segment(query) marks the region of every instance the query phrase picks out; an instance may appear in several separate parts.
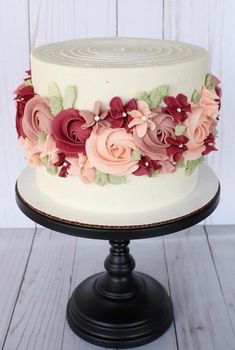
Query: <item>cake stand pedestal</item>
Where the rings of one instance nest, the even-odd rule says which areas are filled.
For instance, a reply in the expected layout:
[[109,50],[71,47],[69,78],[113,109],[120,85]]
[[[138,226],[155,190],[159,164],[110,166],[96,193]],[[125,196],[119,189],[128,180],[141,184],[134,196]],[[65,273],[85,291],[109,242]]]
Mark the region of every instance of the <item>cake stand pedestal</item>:
[[[173,316],[173,310],[171,301],[164,287],[152,277],[140,272],[135,271],[135,260],[129,252],[129,244],[131,239],[138,239],[166,235],[192,226],[209,216],[215,209],[219,202],[220,188],[218,180],[210,168],[204,167],[199,176],[199,184],[192,194],[180,202],[168,208],[169,216],[168,220],[159,221],[159,214],[155,213],[158,220],[149,223],[137,224],[132,216],[130,224],[120,225],[96,224],[79,221],[77,212],[71,214],[71,209],[55,204],[51,207],[51,201],[36,189],[35,173],[30,169],[26,169],[19,178],[16,184],[16,202],[23,213],[37,223],[56,231],[80,237],[108,240],[111,246],[109,254],[105,260],[104,265],[106,271],[90,276],[77,286],[68,302],[67,311],[67,320],[72,330],[82,338],[89,342],[100,346],[112,348],[129,348],[139,346],[148,343],[162,335],[170,326]],[[183,208],[181,217],[177,211],[178,206]],[[75,215],[73,220],[68,220],[69,215]],[[178,214],[173,216],[174,208]],[[94,222],[102,218],[94,218]],[[196,202],[192,204],[190,198]],[[58,212],[58,217],[54,214]]]

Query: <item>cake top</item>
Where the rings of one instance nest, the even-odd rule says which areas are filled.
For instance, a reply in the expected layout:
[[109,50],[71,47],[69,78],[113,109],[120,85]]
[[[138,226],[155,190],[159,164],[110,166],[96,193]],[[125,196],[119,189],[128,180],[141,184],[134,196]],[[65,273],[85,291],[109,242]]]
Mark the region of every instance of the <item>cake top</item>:
[[98,38],[80,39],[44,45],[37,48],[32,51],[32,57],[42,61],[64,66],[71,66],[95,68],[99,67],[106,68],[126,68],[152,66],[159,66],[179,63],[184,63],[188,61],[193,61],[207,55],[207,51],[198,46],[190,44],[174,41],[139,38],[119,38]]

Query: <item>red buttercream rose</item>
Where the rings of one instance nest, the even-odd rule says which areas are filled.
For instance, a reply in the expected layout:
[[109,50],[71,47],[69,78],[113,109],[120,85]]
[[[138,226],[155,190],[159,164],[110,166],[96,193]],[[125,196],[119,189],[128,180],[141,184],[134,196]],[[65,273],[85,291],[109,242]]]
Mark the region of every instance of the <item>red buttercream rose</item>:
[[80,153],[85,153],[85,143],[87,139],[90,135],[92,128],[87,128],[85,129],[81,127],[85,122],[84,118],[80,115],[78,110],[74,109],[68,109],[62,111],[53,119],[52,126],[52,133],[56,143],[57,148],[62,152],[69,156],[76,156]]
[[[33,86],[29,85],[25,85],[23,82],[15,91],[16,95],[15,99],[16,103],[16,128],[18,136],[18,137],[22,137],[21,136],[25,138],[26,136],[23,130],[22,125],[22,116],[23,118],[26,103],[33,97],[35,96],[34,90]],[[26,79],[27,80],[30,78]]]
[[137,109],[137,102],[134,98],[132,99],[124,105],[121,98],[117,96],[110,101],[110,111],[108,117],[108,119],[111,123],[111,127],[116,128],[120,128],[124,127],[127,131],[130,131],[128,127],[128,123],[132,120],[132,117],[127,113],[129,112]]

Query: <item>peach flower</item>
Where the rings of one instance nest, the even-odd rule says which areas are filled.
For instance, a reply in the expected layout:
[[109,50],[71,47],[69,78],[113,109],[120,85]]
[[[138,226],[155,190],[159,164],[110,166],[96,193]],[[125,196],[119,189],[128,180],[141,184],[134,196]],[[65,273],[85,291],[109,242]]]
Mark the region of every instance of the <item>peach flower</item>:
[[208,115],[210,115],[215,121],[218,116],[219,110],[219,98],[215,91],[213,90],[209,90],[205,87],[203,85],[201,92],[201,97],[199,101],[199,107],[204,108]]
[[156,116],[156,113],[151,112],[148,105],[145,101],[137,101],[137,110],[135,110],[128,112],[128,116],[129,115],[133,118],[128,125],[129,129],[130,128],[134,127],[136,130],[136,132],[139,137],[143,137],[146,135],[148,127],[152,132],[155,128],[155,123],[150,119],[155,116]]
[[199,107],[195,107],[197,108],[192,109],[192,113],[188,113],[188,119],[186,119],[184,123],[187,128],[184,135],[188,137],[189,141],[186,145],[188,149],[184,154],[184,160],[195,160],[201,157],[202,153],[205,151],[206,147],[204,143],[205,140],[208,136],[213,130],[216,124],[214,119],[209,115],[208,115],[207,111]]
[[41,141],[39,140],[35,146],[40,152],[40,158],[46,157],[47,156],[50,164],[53,164],[57,162],[59,158],[58,155],[59,150],[56,147],[55,141],[53,137],[51,135],[47,135],[46,139],[45,141]]
[[74,158],[68,157],[66,159],[70,164],[69,168],[68,169],[68,174],[72,176],[79,176],[80,179],[85,183],[89,183],[94,181],[96,172],[95,168],[91,166],[91,165],[88,159],[85,155],[81,154],[80,153],[78,158]]
[[51,126],[53,118],[50,109],[50,103],[48,99],[39,96],[35,96],[28,101],[25,107],[24,114],[22,120],[22,124],[23,130],[25,134],[32,142],[36,143],[38,140],[38,136],[39,132],[44,132],[47,134],[51,134]]
[[86,142],[86,150],[87,156],[92,166],[102,172],[114,175],[121,176],[127,175],[132,173],[138,169],[138,161],[132,161],[132,151],[137,149],[132,135],[122,128],[100,128],[97,133],[93,131],[89,137]]
[[22,136],[20,137],[19,138],[19,142],[22,146],[24,148],[25,154],[25,158],[26,160],[31,166],[36,167],[41,165],[40,156],[40,152],[33,142],[28,138],[23,138]]

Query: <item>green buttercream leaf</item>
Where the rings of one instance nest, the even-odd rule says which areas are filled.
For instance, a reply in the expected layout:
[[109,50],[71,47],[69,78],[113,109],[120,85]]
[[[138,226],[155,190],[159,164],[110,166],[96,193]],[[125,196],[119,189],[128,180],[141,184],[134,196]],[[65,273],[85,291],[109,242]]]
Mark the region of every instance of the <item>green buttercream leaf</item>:
[[33,86],[32,81],[31,79],[27,79],[24,84],[26,85],[24,86]]
[[160,104],[164,97],[168,95],[169,91],[169,85],[165,84],[155,88],[151,91],[149,95],[150,103],[150,108],[154,108],[160,105]]
[[58,168],[52,165],[46,167],[48,173],[52,175],[53,175],[57,174],[58,170]]
[[142,91],[144,92],[141,92],[136,95],[136,99],[139,100],[140,100],[144,101],[150,105],[151,101],[150,100],[150,96],[146,91]]
[[210,90],[212,90],[214,88],[213,79],[213,75],[210,73],[209,72],[206,76],[205,81],[205,87]]
[[182,161],[179,162],[175,165],[179,168],[184,168],[185,167],[185,163],[183,159]]
[[214,137],[218,137],[218,133],[219,134],[217,129],[215,128],[212,133],[214,136]]
[[203,163],[205,158],[203,157],[201,157],[197,159],[192,161],[187,161],[185,171],[185,173],[187,176],[192,175],[192,174],[198,165],[202,164]]
[[135,150],[133,150],[131,154],[131,157],[132,161],[139,161],[141,159],[141,155],[139,151]]
[[66,87],[65,92],[63,99],[63,109],[66,109],[73,108],[77,97],[76,89],[75,86],[71,85]]
[[102,172],[97,170],[96,173],[95,179],[95,183],[100,186],[102,186],[106,185],[109,181],[108,175]]
[[182,125],[177,125],[175,129],[175,134],[176,136],[180,136],[184,134],[185,130],[187,129],[185,125],[181,124]]
[[191,101],[197,104],[199,103],[201,96],[200,92],[196,90],[195,89],[192,95],[191,100]]
[[124,176],[117,176],[109,174],[108,176],[109,180],[110,183],[116,185],[124,183],[126,183],[126,180]]
[[56,83],[54,82],[50,82],[48,88],[48,94],[50,102],[50,106],[52,115],[57,115],[63,108],[63,103],[59,89]]
[[47,134],[44,132],[39,132],[38,137],[41,142],[45,142],[47,137]]
[[40,160],[42,165],[47,166],[48,160],[48,156],[43,156],[45,157],[41,157]]
[[151,176],[152,177],[157,177],[159,175],[159,171],[155,170],[157,171],[152,171]]

